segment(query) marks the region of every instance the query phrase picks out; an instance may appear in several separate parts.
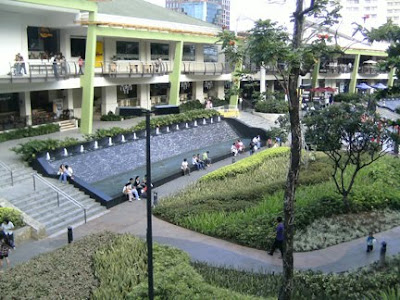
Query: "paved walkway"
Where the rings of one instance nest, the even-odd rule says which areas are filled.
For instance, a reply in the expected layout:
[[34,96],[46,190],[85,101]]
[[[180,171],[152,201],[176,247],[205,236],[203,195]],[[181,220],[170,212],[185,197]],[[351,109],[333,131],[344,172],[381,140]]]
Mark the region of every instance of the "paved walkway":
[[[270,257],[266,252],[238,245],[194,232],[171,224],[153,217],[153,232],[154,240],[161,243],[174,246],[188,252],[193,259],[215,265],[223,265],[234,268],[267,272],[282,272],[282,260],[276,256]],[[341,272],[367,265],[379,259],[379,253],[378,249],[368,255],[365,251],[365,237],[356,240],[316,251],[295,254],[295,267],[300,270],[311,269],[326,272]],[[119,233],[129,233],[145,238],[146,230],[146,201],[132,202],[126,202],[111,209],[109,213],[104,215],[74,229],[74,239],[79,239],[89,234],[106,230]],[[11,253],[12,264],[22,263],[39,254],[51,251],[67,244],[67,232],[63,234],[38,241],[31,241],[18,246],[16,250]],[[231,163],[231,158],[215,163],[205,171],[192,172],[191,176],[182,177],[154,189],[160,198],[170,195],[193,183],[206,173]],[[393,255],[400,252],[400,226],[391,230],[374,235],[379,240],[384,240],[388,242],[388,255]],[[7,149],[7,143],[0,143],[0,152],[9,162],[16,159],[13,153],[4,154]],[[67,132],[60,135],[67,136]],[[248,155],[244,154],[239,159]]]

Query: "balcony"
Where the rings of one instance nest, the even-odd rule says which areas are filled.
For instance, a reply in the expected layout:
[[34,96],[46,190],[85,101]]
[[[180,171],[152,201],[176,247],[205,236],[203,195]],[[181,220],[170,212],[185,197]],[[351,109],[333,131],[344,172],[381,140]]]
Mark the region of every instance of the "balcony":
[[104,76],[111,77],[145,77],[160,76],[168,74],[172,72],[169,62],[146,62],[138,61],[134,62],[122,61],[106,61],[105,63],[101,62],[100,73],[97,69],[95,74],[100,74]]
[[182,73],[184,74],[201,75],[217,75],[230,74],[233,70],[225,63],[216,63],[196,62],[183,62],[182,65]]
[[348,65],[344,64],[329,64],[324,67],[320,69],[319,73],[328,75],[349,73],[353,70]]

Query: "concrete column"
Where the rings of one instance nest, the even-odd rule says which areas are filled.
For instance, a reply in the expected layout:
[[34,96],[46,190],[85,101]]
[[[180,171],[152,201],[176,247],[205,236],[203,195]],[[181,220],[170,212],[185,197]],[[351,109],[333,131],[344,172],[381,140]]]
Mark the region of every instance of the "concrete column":
[[396,72],[396,68],[395,67],[391,67],[390,70],[388,77],[388,87],[393,87],[395,72]]
[[269,81],[267,84],[268,91],[272,93],[274,92],[274,81]]
[[74,102],[73,89],[66,89],[68,90],[64,90],[64,105],[63,103],[64,109],[68,109],[70,110],[74,108]]
[[231,89],[233,89],[233,90],[235,93],[231,95],[229,104],[232,108],[233,107],[235,106],[237,110],[238,103],[238,99],[239,97],[238,93],[240,88],[240,76],[236,75],[242,70],[242,60],[240,60],[236,63],[234,72],[232,74],[232,81],[233,81]]
[[204,103],[205,102],[204,97],[204,92],[203,88],[204,82],[202,81],[195,81],[197,82],[193,82],[193,87],[192,85],[193,93],[194,100],[198,100],[202,103]]
[[349,88],[349,93],[355,93],[356,89],[357,82],[358,70],[360,62],[360,59],[361,55],[359,54],[358,53],[355,57],[355,59],[353,65],[353,71],[352,71],[350,83]]
[[315,64],[312,74],[312,88],[316,88],[318,84],[318,79],[320,68],[320,60],[317,60],[319,61]]
[[105,62],[110,61],[113,56],[116,55],[116,40],[112,38],[105,38],[104,43],[104,58]]
[[181,41],[177,41],[175,47],[175,51],[173,67],[173,71],[170,75],[171,88],[170,91],[169,104],[172,105],[179,105],[180,79],[182,65],[183,49],[183,42]]
[[148,109],[151,109],[150,87],[150,84],[141,84],[137,86],[137,96],[141,107]]
[[32,120],[31,101],[31,97],[30,92],[21,92],[23,93],[19,93],[19,104],[20,116],[23,117],[28,117],[27,120],[27,125],[32,125]]
[[80,119],[81,117],[82,98],[82,88],[72,89],[73,97],[72,96],[73,100],[74,113],[74,117]]
[[195,61],[198,62],[204,62],[204,48],[202,44],[195,44]]
[[224,63],[225,61],[225,55],[223,51],[222,52],[222,47],[221,45],[217,45],[218,57],[218,63]]
[[216,91],[216,95],[218,99],[225,99],[225,94],[224,81],[214,81],[214,83]]
[[117,86],[105,86],[107,87],[102,87],[101,108],[101,114],[104,115],[111,111],[115,114],[116,112],[116,108],[118,107],[117,98]]
[[[85,67],[85,72],[83,76],[81,76],[81,86],[83,89],[83,96],[81,118],[81,132],[85,134],[91,134],[93,129],[93,112],[94,90],[94,73],[95,69],[96,49],[96,26],[98,26],[94,24],[92,25],[88,25],[86,44]],[[96,12],[89,12],[89,21],[96,21]]]
[[149,47],[151,46],[148,46],[149,42],[145,41],[140,41],[139,46],[139,60],[144,62],[147,61],[148,54],[147,53],[149,50],[150,52]]
[[265,93],[266,91],[266,70],[264,66],[261,66],[260,71],[260,93]]

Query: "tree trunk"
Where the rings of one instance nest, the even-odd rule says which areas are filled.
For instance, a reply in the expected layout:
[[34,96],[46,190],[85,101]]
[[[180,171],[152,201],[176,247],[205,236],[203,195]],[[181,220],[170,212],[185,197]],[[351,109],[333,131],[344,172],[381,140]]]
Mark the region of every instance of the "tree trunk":
[[[286,183],[284,199],[284,245],[283,268],[283,283],[279,298],[281,300],[288,300],[292,299],[293,289],[293,273],[294,269],[293,250],[295,198],[295,192],[299,174],[301,155],[301,132],[299,110],[299,100],[297,94],[297,87],[300,71],[300,66],[293,66],[289,79],[288,87],[289,99],[289,115],[291,127],[291,133],[292,139],[290,157],[290,165]],[[303,0],[297,0],[297,6],[294,15],[293,49],[295,50],[301,47],[301,42],[303,31],[304,18],[302,14],[303,8]]]

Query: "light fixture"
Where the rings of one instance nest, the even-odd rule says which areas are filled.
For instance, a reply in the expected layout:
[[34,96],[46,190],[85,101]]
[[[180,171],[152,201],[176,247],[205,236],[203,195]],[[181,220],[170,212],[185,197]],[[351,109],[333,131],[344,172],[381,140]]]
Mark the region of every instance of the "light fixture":
[[210,89],[213,87],[213,82],[211,81],[205,81],[204,83],[204,87],[209,90]]
[[120,86],[120,92],[121,90],[124,94],[128,95],[130,91],[132,91],[133,88],[131,84],[125,84]]
[[187,90],[189,87],[189,82],[182,82],[181,81],[180,86],[183,90]]

